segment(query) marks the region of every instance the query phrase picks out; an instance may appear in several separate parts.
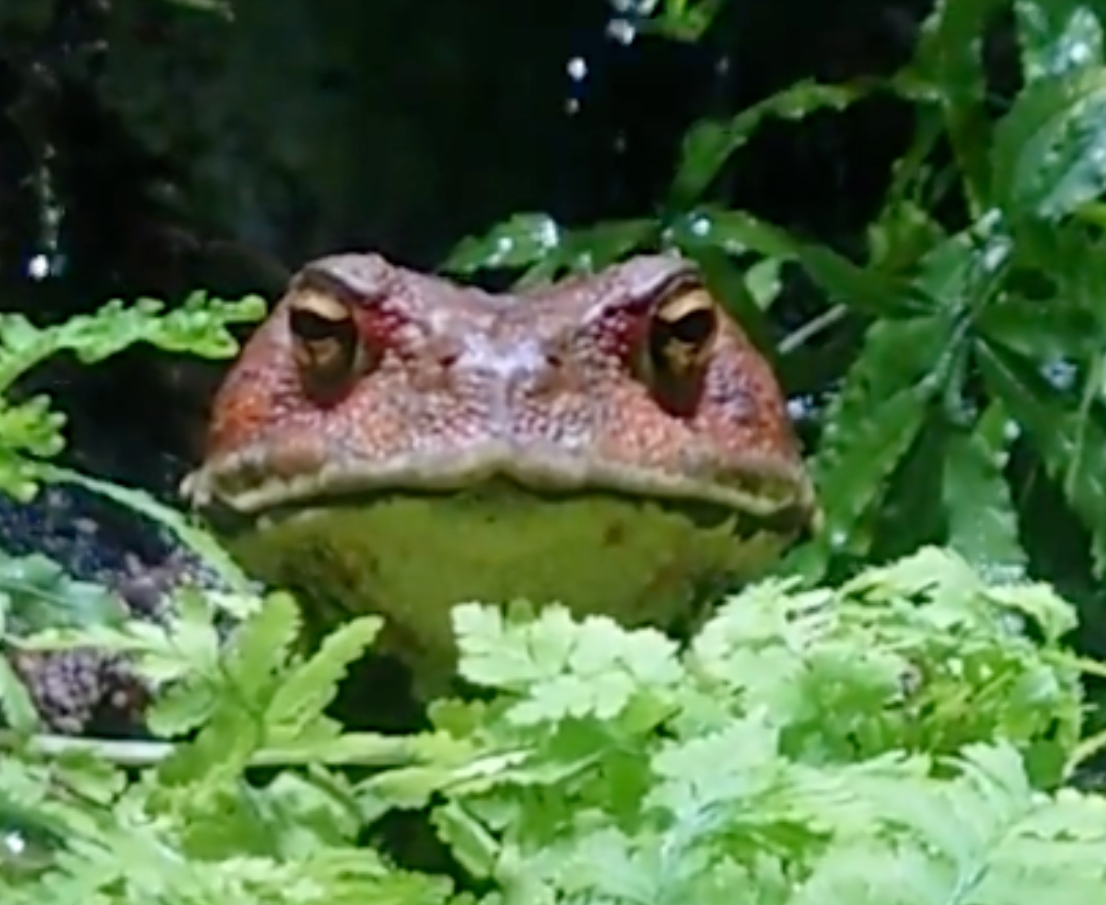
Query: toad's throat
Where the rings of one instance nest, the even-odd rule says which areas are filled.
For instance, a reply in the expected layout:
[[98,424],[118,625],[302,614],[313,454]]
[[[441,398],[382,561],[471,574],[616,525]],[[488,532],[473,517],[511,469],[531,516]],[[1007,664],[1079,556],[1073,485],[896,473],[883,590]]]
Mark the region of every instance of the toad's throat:
[[218,510],[250,518],[277,511],[319,507],[382,494],[449,494],[481,488],[509,487],[518,492],[541,496],[610,495],[677,505],[715,507],[763,520],[794,524],[794,530],[803,530],[817,517],[813,490],[800,465],[751,454],[721,470],[711,461],[696,462],[690,450],[677,469],[614,462],[555,449],[484,448],[435,453],[411,453],[373,461],[347,455],[331,455],[322,463],[281,458],[266,450],[255,448],[212,460],[186,480],[183,492],[199,510]]

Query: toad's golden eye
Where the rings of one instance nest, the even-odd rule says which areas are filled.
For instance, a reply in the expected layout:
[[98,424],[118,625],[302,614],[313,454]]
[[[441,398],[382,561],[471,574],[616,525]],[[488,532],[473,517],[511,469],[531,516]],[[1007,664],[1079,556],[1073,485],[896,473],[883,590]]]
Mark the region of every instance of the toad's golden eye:
[[291,301],[288,317],[289,328],[293,339],[293,356],[305,385],[321,389],[332,388],[342,384],[351,378],[358,366],[360,344],[357,326],[348,305],[331,295],[309,290],[297,294]]
[[697,286],[668,296],[657,307],[653,314],[649,330],[648,350],[653,372],[657,376],[684,377],[698,371],[709,357],[719,326],[717,307],[712,297],[704,288]]

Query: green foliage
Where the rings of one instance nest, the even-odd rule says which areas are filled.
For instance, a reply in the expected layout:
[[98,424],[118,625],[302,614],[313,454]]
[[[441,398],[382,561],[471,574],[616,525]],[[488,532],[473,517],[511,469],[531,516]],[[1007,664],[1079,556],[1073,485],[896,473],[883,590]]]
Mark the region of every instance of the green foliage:
[[93,364],[109,357],[136,343],[144,342],[173,353],[186,352],[211,358],[229,357],[237,351],[237,344],[226,325],[255,320],[265,312],[264,300],[253,295],[235,303],[211,299],[197,291],[177,307],[162,315],[163,303],[152,299],[141,299],[126,308],[119,299],[108,303],[94,314],[74,316],[58,326],[39,328],[21,314],[0,314],[0,491],[21,499],[31,499],[43,477],[55,477],[40,461],[57,455],[65,444],[61,433],[65,416],[51,410],[47,398],[39,395],[16,405],[9,401],[10,392],[16,381],[49,357],[67,351],[84,364]]
[[[24,500],[31,499],[42,482],[74,482],[145,514],[174,530],[182,542],[196,550],[233,588],[246,586],[245,576],[211,538],[176,511],[137,489],[116,486],[59,466],[49,460],[63,449],[64,416],[51,409],[49,398],[39,395],[14,404],[10,399],[16,381],[54,354],[71,353],[84,364],[96,363],[136,343],[145,342],[169,352],[187,352],[207,357],[228,357],[238,349],[227,325],[256,319],[266,309],[261,297],[249,297],[233,303],[210,299],[199,291],[165,314],[161,302],[144,298],[128,308],[116,299],[93,314],[73,317],[58,326],[38,327],[21,314],[0,314],[0,492]],[[41,555],[15,558],[0,553],[0,645],[22,647],[27,633],[84,631],[104,634],[105,646],[124,651],[148,641],[140,626],[120,627],[126,612],[119,597],[96,583],[73,580],[60,565]],[[0,656],[0,710],[5,724],[18,731],[34,731],[39,721],[26,689],[6,657]]]
[[210,298],[198,291],[166,313],[162,302],[143,298],[126,308],[120,300],[111,301],[93,314],[75,316],[56,326],[38,327],[21,314],[0,314],[0,492],[24,501],[32,498],[42,482],[73,482],[144,513],[173,529],[184,543],[194,548],[232,584],[244,583],[244,576],[207,534],[194,528],[177,512],[138,490],[116,486],[57,465],[50,460],[64,448],[64,416],[51,408],[49,398],[39,395],[14,404],[10,393],[18,380],[51,356],[68,352],[87,365],[99,362],[135,344],[144,342],[171,353],[189,353],[210,358],[225,358],[237,353],[237,343],[227,328],[230,324],[253,321],[265,313],[264,299],[252,295],[234,303]]
[[[800,571],[810,578],[846,574],[863,562],[890,558],[924,543],[948,544],[982,568],[1011,576],[1042,569],[1102,609],[1101,579],[1106,577],[1106,415],[1104,400],[1106,209],[1099,200],[1106,185],[1106,76],[1101,5],[1072,0],[939,0],[925,23],[913,61],[891,79],[830,85],[801,82],[728,119],[699,123],[686,136],[679,166],[657,217],[567,230],[540,214],[521,215],[459,246],[444,267],[459,274],[500,267],[523,269],[523,285],[567,271],[592,271],[632,251],[676,248],[702,262],[709,282],[778,363],[786,383],[799,387],[837,387],[815,419],[819,430],[812,465],[826,509],[825,530],[783,564],[782,572]],[[869,226],[861,260],[787,232],[747,211],[725,209],[711,194],[723,167],[766,118],[800,119],[817,110],[840,110],[874,93],[897,97],[915,110],[915,140],[893,169],[880,214]],[[826,309],[787,337],[770,325],[780,283],[757,286],[754,280],[787,264],[801,265],[824,296]],[[983,55],[983,39],[1002,26],[1016,41],[1021,82],[1012,96],[997,99]],[[1041,509],[1044,484],[1058,488],[1062,505]],[[1052,540],[1059,523],[1076,542],[1057,553]]]
[[[299,615],[290,598],[242,599],[230,608],[241,618],[228,643],[221,645],[211,621],[228,603],[191,592],[167,627],[138,625],[73,635],[71,643],[104,643],[134,652],[150,677],[184,679],[157,703],[154,731],[167,738],[198,727],[187,742],[110,742],[11,736],[0,766],[0,823],[10,830],[0,863],[0,901],[112,905],[149,902],[300,903],[715,903],[1020,903],[1030,896],[1097,905],[1106,890],[1106,801],[1068,789],[1052,791],[1071,766],[1080,729],[1079,662],[1057,642],[1073,623],[1073,611],[1044,584],[988,584],[955,554],[927,548],[886,567],[867,570],[840,588],[800,589],[796,580],[769,580],[726,600],[684,651],[654,630],[626,631],[603,617],[575,621],[563,609],[465,604],[453,610],[463,676],[491,694],[484,702],[440,701],[432,707],[434,731],[403,738],[344,732],[324,712],[348,663],[370,644],[380,624],[369,617],[340,628],[308,659],[293,649]],[[408,869],[370,842],[381,817],[390,811],[428,808],[433,828],[461,867],[454,878]]]

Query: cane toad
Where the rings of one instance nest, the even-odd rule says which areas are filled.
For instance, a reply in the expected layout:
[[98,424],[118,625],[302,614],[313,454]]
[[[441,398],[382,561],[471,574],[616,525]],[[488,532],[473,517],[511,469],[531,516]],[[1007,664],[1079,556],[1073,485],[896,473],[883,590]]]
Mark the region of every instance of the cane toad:
[[767,364],[713,297],[692,262],[666,255],[636,257],[599,273],[520,293],[495,294],[395,266],[376,254],[350,254],[322,258],[305,266],[244,349],[215,398],[206,459],[185,483],[184,493],[211,521],[244,566],[260,579],[298,591],[314,613],[380,612],[388,621],[380,643],[432,686],[453,662],[449,607],[464,600],[562,602],[578,614],[605,613],[628,625],[676,623],[723,580],[752,578],[816,517],[817,508],[775,378]]

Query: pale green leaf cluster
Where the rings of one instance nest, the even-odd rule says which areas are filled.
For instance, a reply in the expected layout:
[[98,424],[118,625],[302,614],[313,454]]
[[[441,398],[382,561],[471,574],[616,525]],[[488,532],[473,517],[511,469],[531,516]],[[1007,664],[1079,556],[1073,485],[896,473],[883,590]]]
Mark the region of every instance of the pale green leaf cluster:
[[166,312],[164,302],[145,298],[125,307],[121,300],[113,300],[92,314],[74,316],[57,325],[40,328],[20,313],[0,313],[0,491],[24,499],[32,497],[40,480],[51,476],[43,474],[38,460],[55,456],[63,447],[63,415],[51,409],[48,397],[35,396],[18,403],[11,402],[10,391],[16,381],[47,358],[67,351],[86,364],[100,361],[142,341],[169,352],[187,352],[209,358],[226,358],[236,353],[237,343],[227,328],[229,324],[253,321],[265,313],[264,299],[251,295],[234,303],[210,298],[198,291],[176,307]]
[[[381,621],[366,617],[338,629],[313,654],[299,649],[299,611],[287,595],[255,600],[182,592],[178,614],[166,627],[96,626],[95,642],[130,652],[166,688],[153,713],[153,729],[166,739],[190,731],[187,741],[139,743],[10,736],[0,776],[1,902],[130,905],[157,903],[448,903],[849,905],[1013,905],[1035,898],[1077,904],[1106,902],[1106,799],[1064,786],[1082,730],[1079,663],[1060,641],[1074,623],[1071,609],[1046,586],[984,578],[953,553],[926,547],[911,557],[864,571],[841,587],[802,588],[794,581],[768,580],[726,600],[685,647],[650,629],[628,631],[603,618],[576,619],[560,607],[460,605],[453,612],[463,677],[486,692],[480,700],[444,700],[432,706],[433,731],[408,737],[346,732],[324,712],[349,664],[373,642]],[[414,870],[377,845],[381,816],[395,810],[421,810],[459,865],[454,876]],[[212,626],[218,611],[239,619],[226,639]],[[37,637],[44,646],[83,640],[68,630]]]

